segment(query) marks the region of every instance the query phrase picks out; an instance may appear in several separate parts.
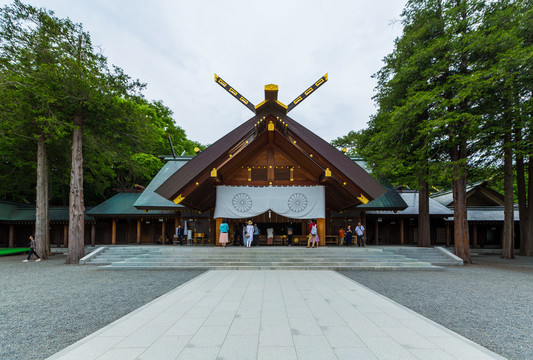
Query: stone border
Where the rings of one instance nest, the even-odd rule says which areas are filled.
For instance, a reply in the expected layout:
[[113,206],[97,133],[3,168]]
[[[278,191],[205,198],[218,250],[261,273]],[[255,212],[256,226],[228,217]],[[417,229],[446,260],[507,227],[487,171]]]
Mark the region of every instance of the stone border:
[[103,251],[108,247],[105,246],[101,246],[103,247],[98,247],[97,249],[83,257],[84,258],[80,259],[79,264],[82,265],[88,264],[89,261],[97,255]]
[[446,249],[442,247],[434,247],[437,249],[446,256],[455,261],[457,266],[458,265],[462,266],[464,265],[464,261],[460,258]]

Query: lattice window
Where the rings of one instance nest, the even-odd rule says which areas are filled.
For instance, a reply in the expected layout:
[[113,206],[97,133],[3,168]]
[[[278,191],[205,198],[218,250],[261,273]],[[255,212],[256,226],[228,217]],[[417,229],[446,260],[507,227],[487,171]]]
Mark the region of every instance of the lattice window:
[[290,169],[288,168],[275,168],[274,171],[274,176],[275,180],[280,181],[290,181]]
[[267,169],[265,168],[254,168],[252,169],[251,170],[251,180],[254,181],[267,181]]

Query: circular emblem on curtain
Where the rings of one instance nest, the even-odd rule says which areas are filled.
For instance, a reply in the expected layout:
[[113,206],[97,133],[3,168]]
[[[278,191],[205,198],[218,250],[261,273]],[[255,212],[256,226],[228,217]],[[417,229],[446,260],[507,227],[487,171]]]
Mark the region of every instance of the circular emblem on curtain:
[[308,201],[305,195],[301,193],[296,193],[292,195],[291,195],[288,200],[288,206],[291,211],[296,212],[300,212],[304,210],[307,206],[308,205]]
[[248,194],[244,193],[238,193],[233,197],[232,202],[234,208],[238,211],[243,213],[247,212],[251,209],[252,205],[252,200]]

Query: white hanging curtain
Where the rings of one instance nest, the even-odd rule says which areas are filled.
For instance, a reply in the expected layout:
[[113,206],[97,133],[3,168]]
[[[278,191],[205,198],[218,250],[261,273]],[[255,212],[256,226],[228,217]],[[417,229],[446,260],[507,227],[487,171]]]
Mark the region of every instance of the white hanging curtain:
[[296,219],[308,219],[325,218],[325,186],[302,186],[272,187],[222,186],[217,186],[216,191],[216,205],[214,215],[215,218],[224,218],[237,219],[253,217],[264,213],[269,210],[286,217]]

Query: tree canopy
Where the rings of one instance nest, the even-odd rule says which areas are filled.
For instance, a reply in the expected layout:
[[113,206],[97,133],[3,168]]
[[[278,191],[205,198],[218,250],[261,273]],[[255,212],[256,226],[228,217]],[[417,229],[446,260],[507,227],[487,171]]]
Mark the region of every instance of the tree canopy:
[[115,189],[128,188],[136,184],[147,184],[163,164],[157,155],[170,154],[167,133],[171,136],[177,153],[194,154],[194,148],[202,145],[188,139],[184,131],[174,120],[172,111],[160,101],[146,100],[142,93],[144,85],[137,80],[133,80],[117,67],[108,65],[106,57],[92,47],[90,35],[84,31],[82,25],[55,16],[53,12],[26,5],[18,0],[0,10],[0,198],[31,202],[35,201],[35,179],[37,143],[40,137],[46,142],[50,180],[50,198],[53,204],[68,204],[71,137],[74,113],[84,112],[83,134],[84,188],[87,204],[96,204],[114,193]]

